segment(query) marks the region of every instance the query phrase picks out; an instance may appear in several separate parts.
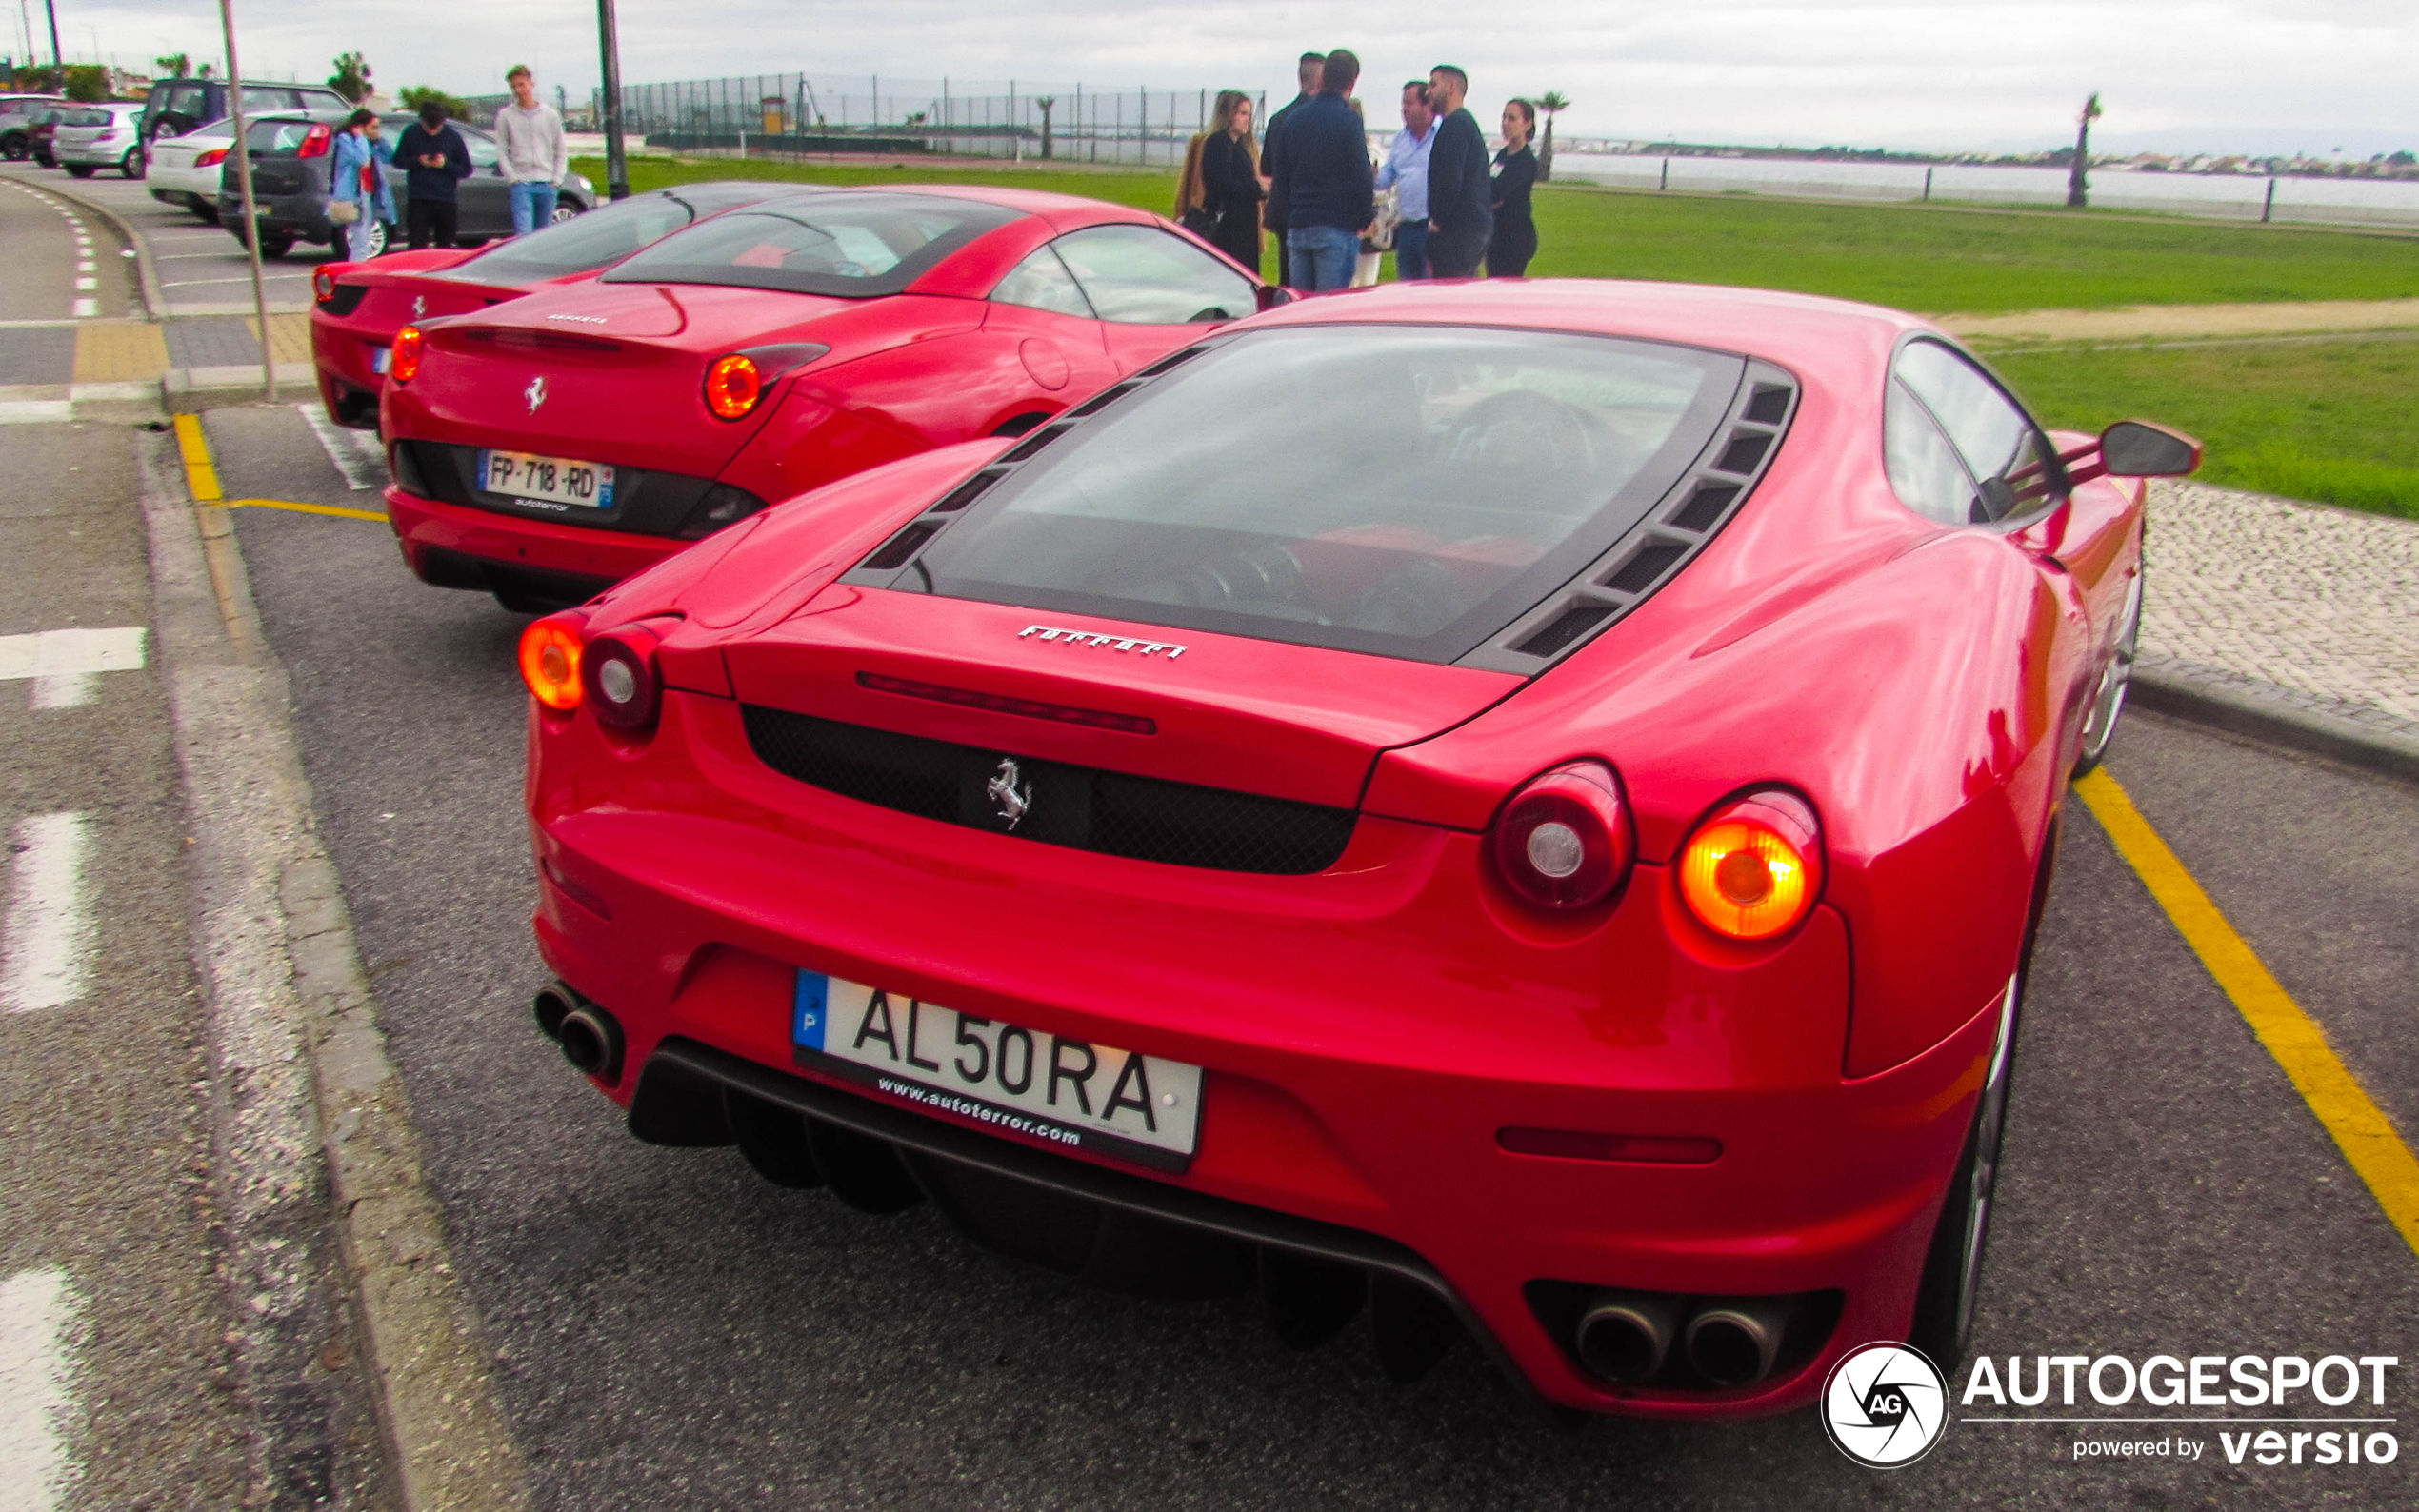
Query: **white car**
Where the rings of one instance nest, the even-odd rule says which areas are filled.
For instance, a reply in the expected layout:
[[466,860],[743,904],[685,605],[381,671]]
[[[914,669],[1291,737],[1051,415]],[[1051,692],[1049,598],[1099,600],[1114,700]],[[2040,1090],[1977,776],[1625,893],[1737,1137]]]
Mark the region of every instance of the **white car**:
[[50,147],[53,161],[74,177],[87,178],[102,168],[114,168],[127,179],[142,177],[146,169],[138,127],[145,108],[143,102],[111,102],[70,109],[56,127]]
[[215,224],[223,164],[233,142],[232,119],[220,119],[183,135],[153,140],[149,150],[150,192],[155,200],[186,209],[204,221]]

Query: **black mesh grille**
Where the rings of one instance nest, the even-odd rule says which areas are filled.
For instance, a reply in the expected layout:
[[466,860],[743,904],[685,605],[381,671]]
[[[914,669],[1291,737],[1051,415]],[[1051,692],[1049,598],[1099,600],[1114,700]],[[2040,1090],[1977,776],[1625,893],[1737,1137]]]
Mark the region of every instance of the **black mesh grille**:
[[349,316],[361,305],[369,290],[367,286],[338,283],[329,297],[319,301],[319,308],[332,316]]
[[1556,655],[1612,613],[1610,606],[1591,605],[1569,608],[1513,648],[1523,653],[1541,657]]
[[[742,706],[745,727],[756,756],[784,775],[863,802],[936,820],[1086,850],[1179,865],[1267,874],[1309,874],[1327,869],[1342,855],[1356,820],[1355,811],[1063,764],[861,726],[759,706]],[[1011,826],[990,788],[1013,762],[1013,785],[1028,806]]]
[[1662,573],[1688,553],[1689,547],[1681,543],[1660,542],[1648,545],[1606,581],[1607,586],[1626,593],[1641,592],[1653,584]]
[[1692,532],[1702,532],[1710,527],[1740,492],[1740,485],[1709,482],[1698,485],[1679,512],[1672,517],[1672,523]]
[[1752,432],[1744,432],[1732,437],[1715,466],[1722,471],[1744,474],[1753,472],[1762,460],[1772,439],[1769,435]]
[[905,563],[938,529],[937,526],[919,522],[907,527],[866,561],[866,567],[876,569],[893,569]]
[[1745,418],[1763,424],[1777,425],[1787,416],[1792,389],[1777,385],[1757,385],[1744,413]]

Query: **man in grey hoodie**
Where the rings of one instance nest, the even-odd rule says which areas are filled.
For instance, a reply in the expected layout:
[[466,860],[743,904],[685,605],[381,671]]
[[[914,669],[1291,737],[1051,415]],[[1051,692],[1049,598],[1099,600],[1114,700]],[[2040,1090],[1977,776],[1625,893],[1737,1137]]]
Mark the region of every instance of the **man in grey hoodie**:
[[559,186],[568,173],[568,149],[559,113],[537,99],[531,72],[526,65],[515,65],[506,75],[515,102],[498,111],[494,126],[503,173],[507,177],[515,235],[523,234],[553,223]]

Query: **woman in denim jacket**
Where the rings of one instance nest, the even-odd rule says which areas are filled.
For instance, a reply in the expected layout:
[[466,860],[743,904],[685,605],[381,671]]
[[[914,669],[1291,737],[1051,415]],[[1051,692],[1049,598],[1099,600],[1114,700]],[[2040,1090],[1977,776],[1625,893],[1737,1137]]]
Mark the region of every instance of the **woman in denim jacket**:
[[366,261],[370,255],[373,225],[390,224],[396,219],[394,203],[383,172],[392,149],[382,138],[379,118],[369,109],[357,109],[345,123],[336,137],[332,155],[330,200],[356,205],[359,214],[350,225],[340,225],[348,261]]

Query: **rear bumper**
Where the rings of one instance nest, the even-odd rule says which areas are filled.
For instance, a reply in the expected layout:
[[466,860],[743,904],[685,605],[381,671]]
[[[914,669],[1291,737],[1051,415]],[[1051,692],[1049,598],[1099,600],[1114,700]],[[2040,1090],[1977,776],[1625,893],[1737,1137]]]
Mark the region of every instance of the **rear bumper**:
[[54,147],[54,155],[60,163],[100,167],[116,167],[135,146],[130,142],[121,144],[95,144]]
[[499,567],[592,583],[596,589],[640,572],[693,544],[680,540],[597,529],[519,517],[426,498],[391,486],[385,491],[389,516],[407,562],[421,580],[450,587],[479,586],[461,582],[447,558],[464,559]]
[[385,380],[373,366],[376,354],[387,349],[392,339],[392,329],[346,321],[314,309],[310,321],[313,361],[323,403],[331,418],[348,427],[370,428],[376,426],[378,401]]
[[[1499,924],[1478,886],[1477,836],[1364,817],[1346,858],[1317,878],[1263,878],[1119,860],[914,819],[790,782],[755,762],[729,701],[674,691],[651,741],[612,745],[584,717],[533,716],[530,793],[541,885],[534,932],[548,965],[619,1019],[628,1053],[610,1095],[627,1104],[656,1062],[708,1059],[764,1094],[930,1151],[923,1128],[1088,1168],[1143,1208],[1197,1227],[1193,1206],[1257,1215],[1227,1225],[1282,1246],[1287,1224],[1360,1236],[1378,1259],[1356,1261],[1430,1284],[1548,1401],[1590,1410],[1669,1418],[1741,1416],[1804,1405],[1843,1348],[1904,1335],[1940,1200],[1965,1134],[1996,1023],[1987,1005],[1937,1047],[1883,1074],[1851,1082],[1839,1074],[1847,1025],[1846,926],[1826,909],[1788,945],[1749,962],[1710,962],[1673,938],[1669,878],[1642,865],[1617,908],[1580,937],[1539,941]],[[789,1043],[790,982],[805,966],[1028,1027],[1202,1064],[1209,1075],[1198,1153],[1181,1176],[1155,1174],[908,1104],[795,1064]],[[1617,1385],[1587,1374],[1532,1295],[1539,1283],[1709,1296],[1837,1292],[1841,1313],[1821,1347],[1779,1375],[1741,1390]],[[1497,1133],[1508,1126],[1719,1140],[1720,1157],[1695,1165],[1563,1159],[1509,1152]]]

